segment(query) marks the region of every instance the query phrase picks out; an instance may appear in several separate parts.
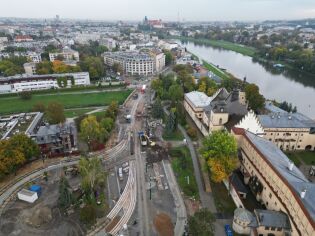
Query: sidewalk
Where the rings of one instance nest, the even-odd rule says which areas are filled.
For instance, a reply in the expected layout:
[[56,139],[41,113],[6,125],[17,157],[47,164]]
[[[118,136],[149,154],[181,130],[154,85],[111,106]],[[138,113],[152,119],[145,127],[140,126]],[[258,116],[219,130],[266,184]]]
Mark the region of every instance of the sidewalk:
[[189,148],[192,160],[193,161],[194,171],[198,187],[201,203],[203,207],[209,209],[212,213],[216,213],[217,211],[216,206],[215,208],[214,200],[212,194],[213,193],[207,193],[204,188],[204,184],[202,178],[202,172],[200,169],[199,160],[192,142],[185,129],[180,125],[178,125],[179,130],[181,131],[185,138],[187,142],[187,147]]

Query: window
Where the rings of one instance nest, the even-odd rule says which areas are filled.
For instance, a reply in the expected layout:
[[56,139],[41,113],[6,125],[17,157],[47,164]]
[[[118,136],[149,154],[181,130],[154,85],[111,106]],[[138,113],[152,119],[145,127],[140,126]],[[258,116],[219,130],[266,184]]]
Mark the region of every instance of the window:
[[268,228],[266,225],[265,230],[269,230],[269,226]]
[[271,227],[271,230],[274,231],[277,229],[275,227]]
[[272,194],[270,192],[269,197],[270,198],[272,198]]

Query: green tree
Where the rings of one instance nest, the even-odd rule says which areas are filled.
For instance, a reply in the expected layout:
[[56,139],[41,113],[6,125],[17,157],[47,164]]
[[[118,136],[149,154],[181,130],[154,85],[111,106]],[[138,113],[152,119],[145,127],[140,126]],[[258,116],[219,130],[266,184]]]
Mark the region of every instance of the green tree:
[[67,181],[66,177],[62,176],[60,179],[59,184],[59,191],[58,204],[60,208],[64,210],[71,206],[71,205],[73,202],[73,197],[68,180]]
[[64,109],[63,105],[57,102],[52,102],[48,104],[46,111],[46,114],[45,112],[48,122],[51,124],[55,124],[64,123],[66,118],[65,119]]
[[257,111],[263,108],[265,103],[265,98],[259,92],[259,88],[257,85],[253,84],[248,84],[247,86],[246,84],[245,90],[246,98],[249,104],[249,106],[252,110]]
[[93,202],[97,202],[95,201],[96,199],[95,192],[99,190],[104,186],[105,186],[106,179],[106,175],[102,166],[101,161],[101,160],[96,157],[92,157],[94,158],[85,159],[87,158],[81,158],[79,162],[79,169],[81,177],[81,185],[84,191],[87,196],[87,200]]
[[30,100],[32,97],[32,95],[30,91],[23,91],[19,93],[19,97],[24,100]]
[[165,55],[165,62],[166,66],[168,66],[172,64],[173,64],[174,59],[172,53],[168,50],[163,50],[163,52]]
[[173,102],[178,102],[182,100],[184,95],[183,90],[181,86],[177,84],[173,84],[172,87],[171,85],[168,91],[170,98]]
[[88,144],[89,148],[91,148],[91,144],[97,142],[101,142],[102,140],[102,130],[100,125],[97,120],[95,116],[89,115],[89,116],[85,118],[81,121],[80,128],[81,133],[80,134],[81,138]]
[[9,141],[10,148],[14,149],[16,148],[20,150],[23,154],[27,161],[28,160],[33,159],[39,157],[40,151],[38,145],[30,138],[26,135],[21,133],[22,134],[17,134],[11,137]]
[[0,140],[0,178],[4,177],[6,175],[11,173],[16,172],[17,169],[25,163],[25,157],[22,151],[19,147],[12,147],[9,140]]
[[175,112],[176,114],[176,108],[172,108],[167,118],[166,122],[166,126],[165,128],[166,134],[170,134],[175,131],[177,123],[176,117]]
[[123,74],[123,68],[121,64],[119,63],[114,63],[112,69],[117,73]]
[[237,144],[235,138],[226,131],[215,131],[203,140],[203,144],[201,150],[201,155],[207,162],[211,172],[211,177],[214,182],[220,182],[227,178],[238,165],[237,152]]
[[85,206],[80,210],[80,220],[84,223],[90,227],[96,223],[96,206],[92,205],[93,204],[89,204]]
[[164,113],[161,101],[159,98],[157,98],[154,103],[152,107],[152,116],[157,119],[159,119],[163,118],[164,114]]
[[194,236],[213,236],[215,231],[214,222],[215,222],[215,218],[213,214],[208,210],[204,208],[199,210],[193,214],[195,215],[189,217],[188,220],[189,235]]
[[101,58],[99,57],[89,56],[87,57],[86,57],[79,63],[80,67],[83,71],[88,71],[92,80],[100,79],[101,77],[105,76],[106,71],[105,68],[104,64]]
[[35,112],[45,112],[46,108],[45,104],[41,102],[37,102],[37,103],[33,105],[32,111]]
[[100,123],[100,126],[108,132],[109,132],[113,129],[114,125],[114,121],[113,119],[109,117],[106,117],[102,119]]
[[52,64],[50,61],[42,61],[41,63],[37,63],[36,66],[36,73],[40,75],[43,74],[51,74],[53,73]]

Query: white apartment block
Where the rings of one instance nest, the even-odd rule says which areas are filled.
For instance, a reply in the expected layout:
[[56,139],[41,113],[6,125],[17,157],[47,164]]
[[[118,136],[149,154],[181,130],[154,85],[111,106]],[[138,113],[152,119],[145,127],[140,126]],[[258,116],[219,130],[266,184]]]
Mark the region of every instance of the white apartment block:
[[41,54],[33,52],[31,52],[27,54],[27,58],[30,60],[35,63],[40,63],[42,61]]
[[66,47],[61,51],[63,52],[53,53],[49,53],[49,57],[51,62],[57,60],[58,56],[61,56],[63,59],[63,61],[73,61],[73,60],[78,62],[79,60],[79,53],[77,51],[73,50],[68,47]]
[[33,75],[36,74],[36,63],[34,62],[29,62],[31,63],[26,63],[23,65],[25,72],[25,74],[29,75]]
[[116,41],[114,39],[110,38],[104,38],[100,40],[100,44],[105,46],[109,49],[111,50],[116,47]]
[[119,63],[123,68],[125,74],[134,75],[151,75],[155,73],[155,62],[156,64],[155,58],[150,55],[145,53],[135,52],[118,52],[116,53],[105,53],[104,56],[104,63],[109,66],[113,66],[115,63]]
[[165,67],[165,54],[163,53],[159,53],[155,55],[155,71],[158,72],[162,71]]
[[86,86],[90,85],[90,77],[88,72],[80,72],[78,73],[52,74],[42,75],[17,75],[9,77],[0,78],[0,93],[12,93],[25,91],[42,90],[59,88],[58,84],[57,79],[62,77],[67,79],[67,88],[74,86]]

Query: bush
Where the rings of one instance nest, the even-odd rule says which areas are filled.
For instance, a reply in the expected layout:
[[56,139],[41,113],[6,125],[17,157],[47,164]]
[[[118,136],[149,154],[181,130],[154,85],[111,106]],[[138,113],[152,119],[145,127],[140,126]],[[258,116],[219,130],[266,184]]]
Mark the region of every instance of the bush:
[[32,96],[31,92],[27,91],[21,91],[23,92],[19,93],[20,98],[24,100],[29,100],[33,97]]
[[91,226],[96,223],[96,208],[95,206],[90,204],[83,207],[80,211],[80,220],[85,224],[89,226]]
[[190,126],[187,130],[187,133],[189,136],[190,137],[193,139],[196,139],[197,137],[197,130],[191,127]]

